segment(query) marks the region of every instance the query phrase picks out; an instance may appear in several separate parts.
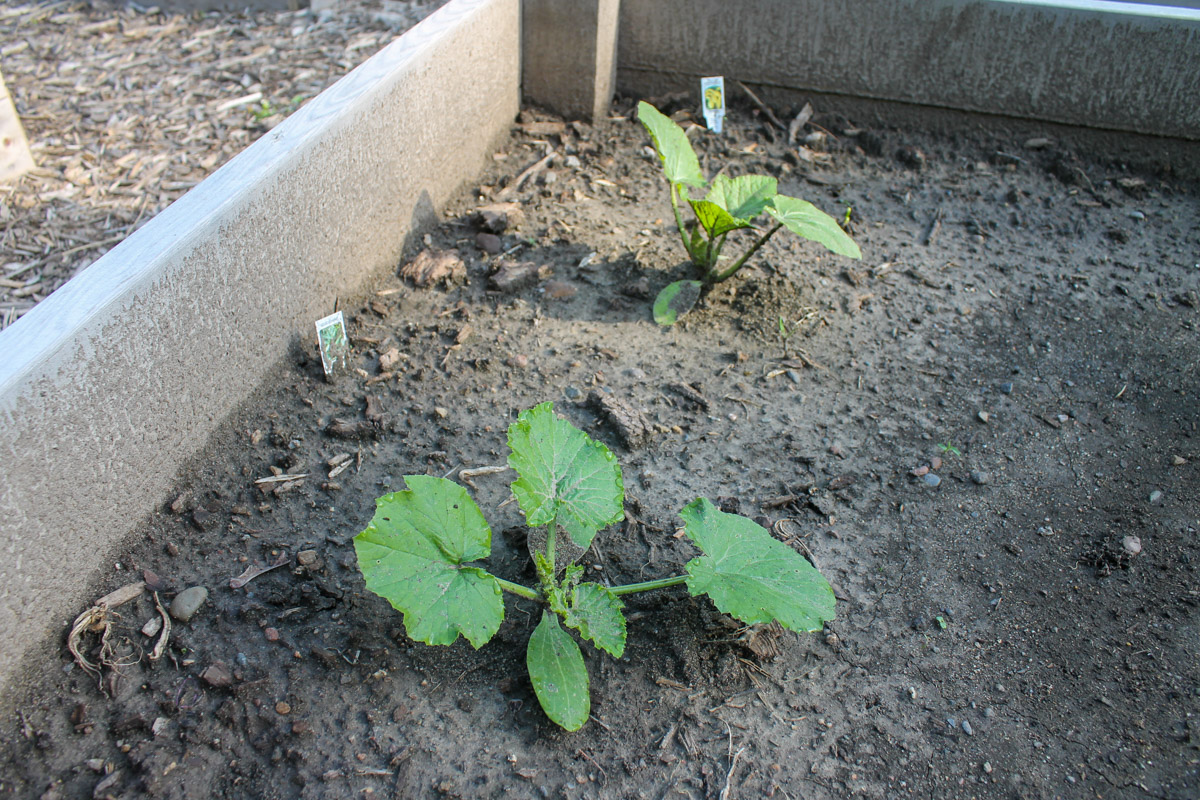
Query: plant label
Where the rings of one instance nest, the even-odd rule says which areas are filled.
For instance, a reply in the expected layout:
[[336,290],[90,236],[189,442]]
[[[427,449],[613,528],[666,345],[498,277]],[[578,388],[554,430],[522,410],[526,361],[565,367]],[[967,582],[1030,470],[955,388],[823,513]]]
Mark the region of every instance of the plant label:
[[721,133],[725,111],[725,93],[723,76],[701,78],[702,110],[708,128],[715,133]]
[[344,371],[348,368],[349,345],[342,311],[338,311],[315,322],[317,332],[319,348],[324,371],[327,379],[332,379],[339,370]]

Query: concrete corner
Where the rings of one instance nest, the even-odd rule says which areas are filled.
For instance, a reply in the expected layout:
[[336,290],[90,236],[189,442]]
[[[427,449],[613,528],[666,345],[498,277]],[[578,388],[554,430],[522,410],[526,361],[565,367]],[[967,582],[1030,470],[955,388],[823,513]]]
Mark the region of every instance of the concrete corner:
[[617,36],[620,0],[522,0],[522,75],[524,100],[556,112],[568,118],[594,119],[606,116],[615,86]]

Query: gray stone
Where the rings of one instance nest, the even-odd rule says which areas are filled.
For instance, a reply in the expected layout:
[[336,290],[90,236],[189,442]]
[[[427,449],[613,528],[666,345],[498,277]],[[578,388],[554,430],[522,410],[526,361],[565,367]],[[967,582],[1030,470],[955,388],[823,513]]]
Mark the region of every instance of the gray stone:
[[965,733],[969,736],[973,736],[974,732],[972,727],[968,720],[964,719],[961,724],[961,727],[964,733]]
[[935,487],[939,486],[941,482],[941,478],[937,475],[933,473],[928,473],[922,476],[922,479],[925,484],[931,487]]
[[172,617],[181,622],[188,622],[196,613],[206,600],[208,596],[208,590],[201,586],[195,586],[184,590],[175,597],[170,606],[169,611]]
[[1149,496],[1149,503],[1156,503],[1163,498],[1163,492],[1159,490],[1153,490]]
[[970,477],[973,482],[978,485],[986,485],[990,479],[990,475],[986,471],[978,470],[974,470],[970,472]]

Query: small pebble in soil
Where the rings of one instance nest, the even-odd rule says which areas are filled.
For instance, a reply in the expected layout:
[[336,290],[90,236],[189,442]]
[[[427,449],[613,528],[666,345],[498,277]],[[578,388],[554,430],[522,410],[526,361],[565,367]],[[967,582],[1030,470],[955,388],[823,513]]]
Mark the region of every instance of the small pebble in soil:
[[922,616],[918,616],[912,619],[910,624],[913,630],[918,631],[924,630],[928,624],[926,619]]
[[992,707],[988,707],[984,709],[983,714],[984,717],[990,719],[995,716],[995,712]]
[[572,297],[578,292],[574,285],[563,281],[551,280],[546,283],[544,287],[545,296],[554,299],[568,299]]
[[228,666],[222,662],[214,662],[201,673],[201,679],[210,686],[217,688],[222,688],[231,686],[234,682],[234,677]]
[[990,762],[985,761],[983,765],[983,769],[986,774],[990,774],[993,772],[993,768]]
[[986,485],[990,479],[989,472],[978,470],[974,470],[970,472],[970,477],[973,482],[978,485]]
[[964,719],[961,724],[962,731],[969,736],[973,736],[974,732],[973,728],[969,722],[969,721]]
[[641,369],[634,367],[635,368],[630,368],[624,371],[625,375],[636,380],[642,380],[646,377],[646,373]]
[[564,395],[571,400],[576,400],[581,396],[581,392],[576,386],[567,386],[564,390]]
[[1188,464],[1187,459],[1178,455],[1173,456],[1172,464],[1175,466],[1182,466]]
[[264,635],[268,642],[277,642],[280,638],[280,633],[275,627],[268,627],[264,629]]
[[1012,393],[1015,385],[1011,382],[1004,382],[999,384],[998,388],[1000,392],[1007,395]]
[[276,703],[275,708],[276,712],[281,715],[289,715],[291,711],[291,705],[285,701],[280,701]]
[[1155,490],[1150,493],[1149,498],[1149,503],[1157,503],[1163,497],[1163,492],[1159,490]]
[[485,232],[481,232],[476,235],[476,243],[479,248],[485,252],[492,255],[499,254],[502,249],[502,241],[500,237],[494,234]]
[[935,487],[939,486],[941,482],[941,478],[937,475],[933,473],[928,473],[921,477],[925,484],[931,487]]
[[979,411],[977,417],[981,423],[987,424],[990,420],[990,416],[989,412],[985,411]]
[[177,595],[172,602],[169,611],[172,617],[181,622],[188,622],[197,612],[206,600],[208,596],[208,590],[201,586],[195,586],[184,590]]
[[312,566],[317,562],[318,556],[317,551],[309,549],[301,551],[297,554],[297,561],[300,566]]
[[1142,544],[1139,537],[1131,535],[1128,535],[1123,538],[1123,549],[1130,555],[1139,555],[1142,551]]
[[1132,210],[1128,212],[1128,216],[1132,219],[1141,221],[1147,219],[1144,213],[1138,210]]

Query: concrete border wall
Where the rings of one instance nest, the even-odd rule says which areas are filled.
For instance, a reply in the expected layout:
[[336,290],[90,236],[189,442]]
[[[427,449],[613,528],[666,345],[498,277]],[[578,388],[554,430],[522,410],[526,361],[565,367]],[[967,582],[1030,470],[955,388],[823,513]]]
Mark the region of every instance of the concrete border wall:
[[743,0],[622,0],[619,33],[618,89],[641,96],[695,88],[700,76],[718,74],[753,85],[891,101],[1200,140],[1200,11],[1170,8],[1153,14],[1145,6],[1084,0]]
[[79,610],[87,584],[106,555],[155,506],[162,503],[180,467],[200,450],[220,422],[252,392],[298,337],[313,338],[312,321],[333,310],[336,299],[361,289],[369,276],[396,266],[406,238],[463,184],[477,176],[497,139],[507,132],[519,109],[519,0],[452,0],[274,129],[0,334],[0,642],[0,686],[6,683],[24,651]]

